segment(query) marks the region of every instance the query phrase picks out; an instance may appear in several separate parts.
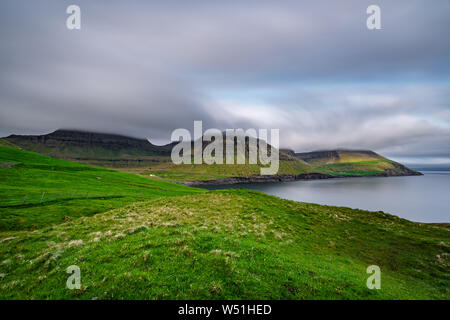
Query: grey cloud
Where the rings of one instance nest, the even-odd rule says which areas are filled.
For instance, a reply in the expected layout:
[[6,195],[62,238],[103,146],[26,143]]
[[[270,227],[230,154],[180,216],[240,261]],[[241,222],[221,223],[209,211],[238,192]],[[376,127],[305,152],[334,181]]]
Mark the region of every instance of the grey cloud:
[[237,101],[223,101],[217,104],[215,108],[223,110],[217,114],[228,114],[228,125],[247,127],[279,128],[283,146],[299,151],[309,151],[321,149],[342,148],[372,149],[389,156],[402,157],[450,157],[450,127],[448,122],[441,117],[442,112],[447,114],[448,106],[443,106],[436,102],[445,100],[448,91],[443,87],[436,87],[432,85],[397,85],[383,88],[350,88],[346,86],[335,87],[331,90],[327,87],[300,89],[298,93],[281,98],[255,103],[241,103]]
[[[450,2],[443,0],[436,0],[431,7],[425,0],[377,1],[382,10],[382,31],[367,31],[365,8],[373,2],[367,0],[341,1],[201,1],[197,0],[185,1],[76,1],[82,7],[82,31],[68,31],[65,27],[65,9],[72,1],[41,1],[35,4],[28,1],[17,0],[0,2],[0,135],[15,133],[43,133],[59,128],[94,130],[149,137],[153,141],[166,142],[172,130],[179,127],[191,128],[193,120],[204,120],[204,127],[280,127],[286,146],[300,150],[339,147],[371,148],[396,156],[449,156],[450,44],[444,33],[449,29]],[[217,92],[227,92],[231,97],[228,102]],[[273,93],[258,96],[257,91]]]

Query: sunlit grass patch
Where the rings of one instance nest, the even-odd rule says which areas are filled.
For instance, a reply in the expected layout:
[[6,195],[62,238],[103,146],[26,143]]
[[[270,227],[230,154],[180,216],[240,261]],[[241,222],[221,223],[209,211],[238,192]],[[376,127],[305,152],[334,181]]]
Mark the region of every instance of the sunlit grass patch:
[[[2,232],[0,294],[1,298],[39,298],[124,299],[204,299],[289,299],[426,298],[448,298],[448,246],[449,233],[448,229],[410,222],[388,214],[294,202],[241,189],[142,201],[88,217],[82,217],[53,226],[32,231]],[[368,290],[364,283],[367,278],[366,267],[372,264],[380,265],[383,273],[383,289],[379,291]],[[66,268],[73,264],[78,265],[82,273],[82,289],[73,291],[65,288]]]

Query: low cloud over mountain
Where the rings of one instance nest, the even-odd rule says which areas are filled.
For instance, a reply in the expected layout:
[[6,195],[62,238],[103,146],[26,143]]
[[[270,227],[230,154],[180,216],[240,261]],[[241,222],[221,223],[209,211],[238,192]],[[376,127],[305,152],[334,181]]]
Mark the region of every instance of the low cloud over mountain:
[[320,2],[306,1],[164,1],[154,2],[132,1],[76,1],[82,11],[82,29],[70,32],[65,26],[67,1],[43,1],[37,4],[19,0],[0,3],[0,135],[47,133],[59,128],[68,128],[101,131],[149,138],[155,143],[167,143],[172,130],[179,127],[192,128],[193,120],[204,120],[204,127],[231,128],[242,127],[280,128],[281,144],[299,151],[334,148],[356,148],[373,149],[389,156],[417,161],[450,161],[450,43],[444,35],[450,28],[450,3],[445,0],[437,0],[431,7],[425,0],[377,1],[382,11],[382,29],[371,31],[366,28],[366,9],[373,1]]

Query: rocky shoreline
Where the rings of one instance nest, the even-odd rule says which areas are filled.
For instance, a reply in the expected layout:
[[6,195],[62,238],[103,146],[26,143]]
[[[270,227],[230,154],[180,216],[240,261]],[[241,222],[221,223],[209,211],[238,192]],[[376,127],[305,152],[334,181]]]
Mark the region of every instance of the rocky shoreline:
[[422,173],[410,170],[409,172],[402,174],[387,172],[371,175],[334,175],[319,173],[308,173],[296,175],[288,175],[288,174],[268,176],[233,177],[221,179],[201,181],[200,180],[192,181],[173,181],[176,183],[191,186],[221,185],[226,185],[252,183],[262,183],[287,182],[301,180],[317,180],[322,179],[345,178],[368,177],[382,177],[405,176],[414,176],[423,175]]

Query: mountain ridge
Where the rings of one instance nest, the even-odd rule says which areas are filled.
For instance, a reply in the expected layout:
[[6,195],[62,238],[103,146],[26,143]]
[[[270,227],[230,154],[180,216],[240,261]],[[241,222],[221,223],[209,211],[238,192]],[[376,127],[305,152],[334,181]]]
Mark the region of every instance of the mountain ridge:
[[[101,158],[106,157],[129,158],[135,156],[139,156],[143,157],[150,156],[169,156],[173,144],[159,146],[152,144],[149,140],[116,134],[85,131],[78,130],[59,129],[51,133],[43,135],[11,135],[3,139],[23,148],[32,151],[52,156],[64,158]],[[101,148],[109,152],[99,156],[88,152],[79,148]],[[42,150],[32,150],[40,145]]]
[[[15,145],[27,147],[25,141],[29,141],[46,144],[55,140],[70,142],[76,145],[77,143],[84,142],[91,147],[102,142],[109,147],[116,150],[121,146],[132,146],[142,148],[146,151],[150,147],[152,152],[157,154],[170,156],[170,150],[176,142],[160,145],[153,144],[147,139],[112,133],[108,133],[70,129],[59,129],[50,133],[41,135],[24,135],[12,134],[6,137],[0,138]],[[307,152],[297,152],[291,149],[281,148],[278,150],[283,153],[305,161],[327,156],[339,158],[339,152],[364,153],[382,157],[372,150],[364,149],[339,148],[333,149],[323,149]],[[205,141],[204,144],[210,143]],[[110,144],[114,141],[114,145]],[[83,138],[81,140],[76,138]]]
[[[123,171],[132,171],[148,176],[158,176],[162,179],[192,184],[212,183],[230,183],[253,182],[278,181],[289,181],[301,179],[319,179],[335,177],[422,175],[420,173],[382,156],[371,150],[356,150],[346,149],[324,150],[309,152],[297,152],[287,149],[280,149],[280,169],[277,175],[263,179],[258,177],[261,164],[254,165],[246,164],[230,166],[215,165],[211,166],[205,164],[195,165],[174,165],[170,160],[171,151],[176,142],[160,146],[152,144],[149,140],[136,138],[115,134],[73,130],[61,129],[45,135],[11,135],[1,140],[7,143],[31,151],[57,158],[74,160],[78,162],[109,168],[118,168]],[[248,156],[248,140],[246,140],[245,149]],[[203,148],[210,143],[203,141]]]

